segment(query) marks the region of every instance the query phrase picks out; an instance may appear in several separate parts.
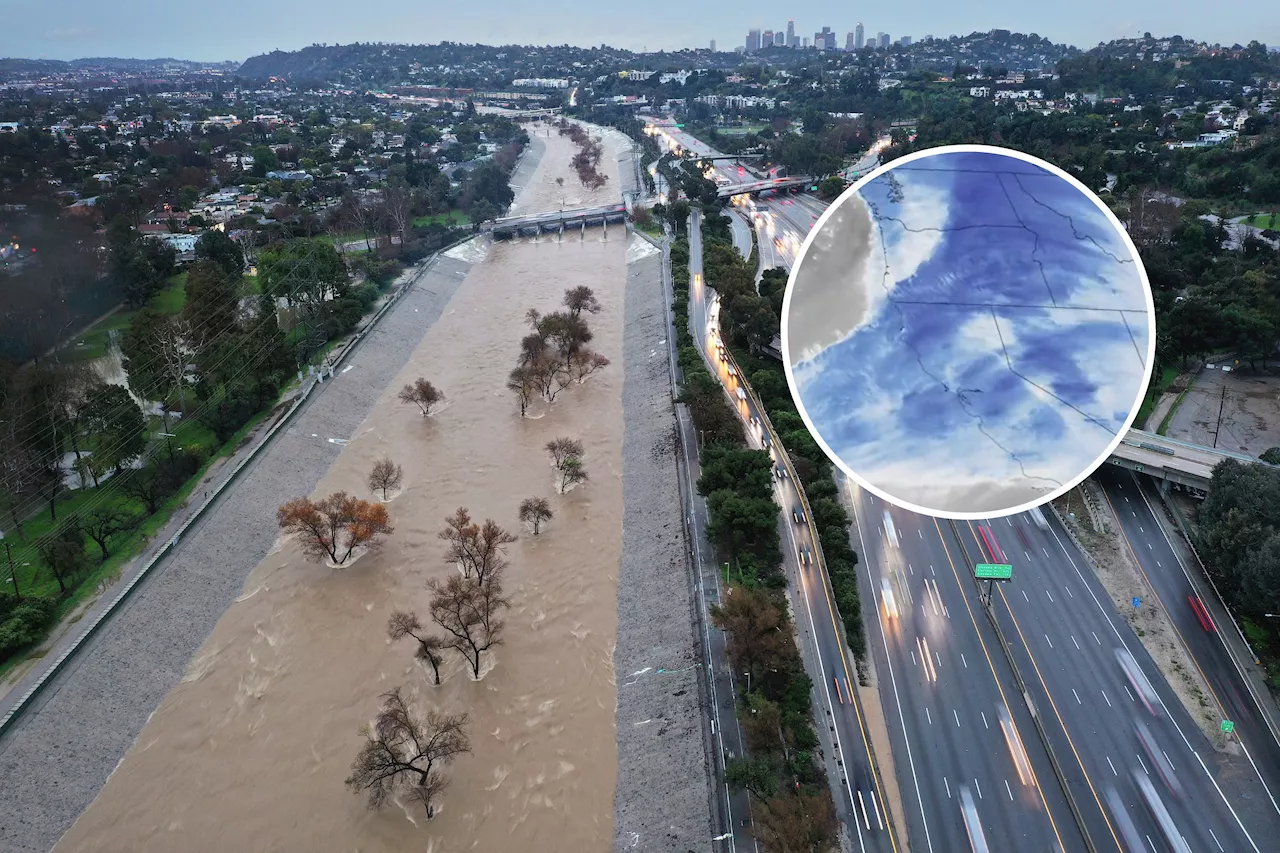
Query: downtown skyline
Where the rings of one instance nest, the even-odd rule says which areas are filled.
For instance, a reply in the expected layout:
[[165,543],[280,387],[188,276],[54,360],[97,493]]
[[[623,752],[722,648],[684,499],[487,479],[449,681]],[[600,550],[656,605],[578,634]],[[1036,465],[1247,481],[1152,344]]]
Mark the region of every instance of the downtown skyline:
[[445,41],[492,44],[608,46],[642,52],[705,48],[713,38],[722,50],[745,44],[747,30],[785,28],[788,18],[795,21],[795,35],[803,40],[830,26],[840,50],[859,19],[865,24],[867,42],[877,33],[948,36],[1001,28],[1087,49],[1103,41],[1140,36],[1146,30],[1159,37],[1176,35],[1210,43],[1280,42],[1280,18],[1266,14],[1259,0],[1223,6],[1207,16],[1200,7],[1177,8],[1155,0],[1133,0],[1121,5],[1105,0],[1083,0],[1069,7],[1036,7],[1006,1],[971,10],[932,0],[878,14],[825,0],[797,4],[784,16],[774,4],[753,0],[737,3],[720,0],[690,5],[658,0],[640,16],[625,8],[573,0],[566,0],[557,16],[508,0],[428,11],[409,0],[375,0],[354,17],[336,0],[265,5],[230,0],[213,7],[177,8],[147,0],[126,0],[109,8],[90,0],[67,0],[59,4],[34,4],[11,9],[0,37],[0,57],[67,59],[91,57],[152,58],[165,56],[202,61],[241,60],[274,50],[296,50],[311,44],[370,42],[430,44]]

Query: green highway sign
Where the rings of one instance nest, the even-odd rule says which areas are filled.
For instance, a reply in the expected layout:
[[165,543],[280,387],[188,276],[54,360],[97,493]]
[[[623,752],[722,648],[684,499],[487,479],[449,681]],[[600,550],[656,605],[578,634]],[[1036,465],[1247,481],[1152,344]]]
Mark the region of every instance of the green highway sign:
[[1234,729],[1234,721],[1224,720],[1221,723],[1221,731],[1228,734],[1232,733]]
[[980,563],[975,565],[975,576],[979,579],[992,579],[1007,580],[1011,579],[1012,566],[1007,564],[994,564]]

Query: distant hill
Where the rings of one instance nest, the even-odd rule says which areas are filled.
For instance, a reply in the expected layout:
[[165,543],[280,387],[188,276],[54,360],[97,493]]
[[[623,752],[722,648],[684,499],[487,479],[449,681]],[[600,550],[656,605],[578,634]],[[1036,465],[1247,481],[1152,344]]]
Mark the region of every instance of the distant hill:
[[233,70],[236,62],[205,62],[167,58],[146,59],[104,58],[84,58],[67,61],[59,60],[8,58],[0,58],[0,74],[9,76],[20,75],[90,72],[105,73],[135,73],[190,71],[198,71],[210,69]]

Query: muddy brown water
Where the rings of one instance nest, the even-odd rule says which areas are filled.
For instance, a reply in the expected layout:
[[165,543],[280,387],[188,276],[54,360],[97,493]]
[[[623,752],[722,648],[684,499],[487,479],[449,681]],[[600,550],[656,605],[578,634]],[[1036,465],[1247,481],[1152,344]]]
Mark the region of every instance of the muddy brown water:
[[[614,650],[622,509],[622,301],[626,276],[624,231],[611,228],[607,242],[598,228],[567,239],[494,245],[468,277],[399,376],[389,377],[383,397],[320,482],[316,495],[340,489],[371,498],[364,481],[375,460],[385,453],[404,467],[405,487],[388,505],[396,528],[384,548],[339,571],[304,559],[295,543],[281,540],[250,576],[244,591],[197,653],[183,681],[161,704],[100,794],[58,844],[57,851],[302,851],[607,850],[612,844],[616,771]],[[445,516],[461,505],[520,534],[510,551],[506,643],[489,656],[482,680],[474,681],[461,658],[450,653],[439,688],[414,660],[411,643],[386,640],[386,619],[394,609],[414,609],[428,621],[425,581],[449,573],[437,535]],[[403,685],[415,708],[469,712],[473,754],[459,757],[435,818],[427,823],[421,809],[393,802],[373,813],[343,783],[382,693]],[[504,381],[516,358],[526,309],[555,310],[566,288],[582,283],[595,288],[604,310],[590,319],[595,348],[615,363],[522,420]],[[582,190],[568,165],[575,148],[555,134],[518,202],[521,213],[558,207],[562,192],[587,205],[614,200],[619,182],[614,151],[605,153],[610,182],[596,193]],[[560,434],[582,438],[590,481],[559,496],[544,443]],[[428,419],[396,400],[397,389],[421,374],[447,394],[448,405]],[[536,538],[517,521],[517,504],[529,495],[549,498],[556,516]]]

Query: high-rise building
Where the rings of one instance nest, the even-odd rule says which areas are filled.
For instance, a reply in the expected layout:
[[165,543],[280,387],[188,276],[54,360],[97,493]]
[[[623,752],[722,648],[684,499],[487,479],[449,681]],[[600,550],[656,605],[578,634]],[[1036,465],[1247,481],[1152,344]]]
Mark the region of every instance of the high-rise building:
[[801,46],[806,49],[810,46],[808,37],[803,37]]
[[836,49],[836,34],[829,26],[824,26],[821,31],[814,34],[814,46],[819,49],[833,50]]
[[879,39],[881,49],[886,49],[890,47],[891,41],[890,35],[887,33],[881,33]]
[[786,41],[785,34],[782,30],[774,31],[774,40],[773,42],[774,46],[782,47],[786,45]]
[[712,53],[716,52],[716,42],[713,38],[712,40],[710,40],[709,48]]
[[849,31],[846,36],[845,50],[850,52],[855,49],[855,32]]
[[855,48],[861,50],[865,44],[865,30],[862,22],[858,22],[855,28]]
[[795,33],[795,27],[794,20],[788,20],[786,31],[786,46],[793,48],[799,47]]
[[765,30],[762,35],[760,47],[763,48],[771,47],[773,43],[773,30]]
[[904,46],[910,46],[912,43],[912,36],[902,36],[901,39],[901,44]]
[[760,30],[753,29],[749,31],[746,40],[746,52],[751,53],[757,52],[760,48]]
[[886,37],[885,33],[881,32],[877,32],[876,36],[874,40],[871,44],[872,48],[879,48],[882,42]]

